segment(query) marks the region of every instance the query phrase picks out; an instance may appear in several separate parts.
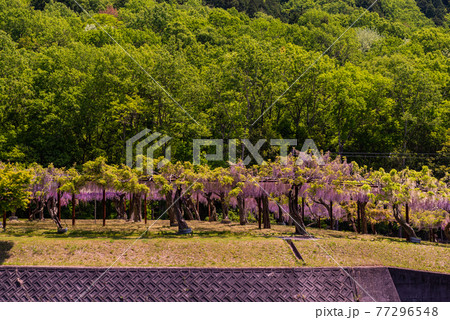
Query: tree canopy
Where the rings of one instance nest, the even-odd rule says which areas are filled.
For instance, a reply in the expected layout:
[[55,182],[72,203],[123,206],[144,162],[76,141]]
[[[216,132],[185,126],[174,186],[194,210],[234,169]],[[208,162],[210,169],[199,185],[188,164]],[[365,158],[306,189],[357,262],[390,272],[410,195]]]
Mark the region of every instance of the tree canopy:
[[[248,139],[252,140],[286,138],[313,139],[319,148],[371,166],[403,169],[407,166],[418,169],[426,164],[442,177],[449,159],[448,146],[450,140],[449,53],[448,1],[381,0],[365,14],[311,67],[312,63],[363,13],[372,1],[291,0],[287,1],[204,1],[102,0],[79,1],[89,14],[81,10],[73,1],[27,0],[0,0],[0,160],[47,165],[51,163],[58,167],[84,163],[102,156],[114,164],[125,163],[125,141],[144,128],[170,136],[173,159],[192,160],[192,138]],[[266,144],[262,148],[265,158],[275,159],[276,151]],[[245,158],[245,149],[237,145],[237,156]],[[432,14],[431,6],[440,12]]]

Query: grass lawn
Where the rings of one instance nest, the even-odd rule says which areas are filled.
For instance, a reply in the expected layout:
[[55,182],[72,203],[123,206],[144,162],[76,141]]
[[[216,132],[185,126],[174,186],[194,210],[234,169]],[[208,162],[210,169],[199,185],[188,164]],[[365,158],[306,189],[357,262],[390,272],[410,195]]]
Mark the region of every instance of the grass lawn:
[[[6,232],[0,232],[0,265],[84,266],[109,266],[118,259],[115,266],[166,267],[303,267],[346,266],[391,266],[450,273],[450,245],[423,242],[419,244],[406,243],[404,239],[370,235],[359,235],[349,232],[333,231],[321,229],[309,228],[308,232],[315,236],[317,240],[300,240],[294,242],[306,262],[301,262],[296,259],[287,243],[278,236],[292,236],[293,227],[273,225],[271,229],[259,230],[255,224],[241,226],[237,223],[226,225],[216,222],[208,222],[188,221],[189,226],[195,231],[193,236],[176,236],[177,227],[169,227],[168,221],[148,221],[148,225],[121,221],[107,221],[107,226],[103,228],[100,220],[96,222],[79,220],[74,228],[69,225],[69,232],[62,235],[56,234],[56,228],[52,221],[38,222],[22,221],[8,221]],[[148,232],[139,240],[135,241],[153,223]]]

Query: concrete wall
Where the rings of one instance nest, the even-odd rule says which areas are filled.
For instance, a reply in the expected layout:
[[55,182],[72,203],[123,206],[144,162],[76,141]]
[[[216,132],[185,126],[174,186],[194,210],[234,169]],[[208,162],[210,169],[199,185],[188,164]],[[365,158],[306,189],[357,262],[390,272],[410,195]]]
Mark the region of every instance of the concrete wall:
[[363,302],[396,302],[401,301],[391,277],[390,273],[387,267],[359,267],[357,268],[351,268],[351,274],[354,279],[355,285],[358,295],[356,300]]
[[419,271],[407,269],[393,268],[389,268],[390,275],[396,288],[401,301],[416,302],[450,302],[450,274],[445,274]]
[[450,275],[382,267],[334,268],[112,268],[107,270],[103,268],[71,267],[28,267],[0,266],[0,301],[325,301],[450,301]]

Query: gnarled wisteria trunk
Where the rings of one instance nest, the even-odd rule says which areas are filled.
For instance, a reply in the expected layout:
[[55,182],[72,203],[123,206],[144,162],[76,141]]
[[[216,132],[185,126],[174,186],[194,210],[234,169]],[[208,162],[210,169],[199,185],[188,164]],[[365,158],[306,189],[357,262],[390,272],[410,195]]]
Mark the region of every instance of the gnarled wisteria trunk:
[[143,221],[142,220],[142,196],[139,194],[133,194],[131,198],[130,209],[130,221],[137,222]]
[[363,234],[367,234],[368,232],[367,224],[366,209],[367,202],[357,201],[357,206],[359,221],[357,221],[361,223],[361,225],[359,228],[359,232]]
[[178,226],[176,217],[175,210],[173,203],[173,192],[171,191],[166,194],[166,210],[168,214],[170,222],[170,226]]
[[450,241],[450,222],[448,223],[447,224],[444,229],[444,233],[447,239],[447,241]]
[[185,198],[185,206],[186,210],[190,211],[192,216],[193,216],[193,219],[201,221],[200,216],[196,206],[195,205],[192,199],[192,196],[188,196],[190,197]]
[[217,213],[216,208],[214,204],[214,200],[212,198],[212,193],[210,192],[207,193],[205,193],[205,197],[207,201],[209,222],[210,221],[217,221]]
[[230,223],[230,221],[228,215],[228,204],[225,198],[225,193],[221,193],[220,195],[220,199],[222,210],[223,215],[222,218],[222,223]]
[[58,217],[58,202],[53,198],[55,197],[50,197],[47,201],[47,209],[52,219],[58,227],[59,229],[63,229],[63,228]]
[[178,227],[179,233],[184,233],[190,229],[187,224],[183,217],[183,212],[182,208],[183,204],[182,201],[183,201],[182,196],[182,191],[181,187],[178,187],[175,193],[175,196],[173,205],[175,213],[176,218],[178,223]]
[[237,203],[239,214],[240,221],[240,225],[244,225],[248,222],[247,220],[247,216],[245,210],[245,199],[243,195],[238,195],[237,198]]
[[[357,233],[359,232],[357,223],[354,218],[353,216],[353,212],[349,209],[346,209],[345,211],[347,220],[350,224],[354,232]],[[359,222],[359,209],[357,205],[357,219]]]
[[277,223],[281,225],[282,224],[284,224],[283,215],[283,210],[281,206],[277,203],[278,210],[278,214]]
[[301,215],[300,216],[298,201],[298,195],[299,187],[298,185],[294,185],[291,189],[288,194],[289,208],[289,213],[294,223],[295,227],[295,233],[301,235],[305,235],[307,234],[305,225]]
[[36,207],[32,210],[30,219],[32,220],[36,219],[36,215],[39,215],[39,220],[44,220],[44,208],[45,206],[42,200],[38,198],[37,199],[33,199],[34,204],[35,202]]
[[186,197],[185,196],[181,196],[183,197],[178,201],[180,201],[182,205],[181,206],[182,213],[186,220],[194,220],[194,218],[193,214],[186,201]]
[[392,206],[393,211],[393,215],[395,219],[400,225],[410,238],[412,237],[417,238],[417,237],[414,230],[404,218],[402,217],[400,205],[396,204]]
[[335,229],[335,225],[333,213],[333,201],[329,201],[329,203],[321,199],[317,200],[319,201],[313,201],[324,206],[328,213],[330,221],[330,225],[329,228],[330,230],[334,230]]
[[127,220],[126,206],[125,202],[125,198],[126,194],[120,194],[118,197],[113,199],[114,205],[117,212],[117,218]]

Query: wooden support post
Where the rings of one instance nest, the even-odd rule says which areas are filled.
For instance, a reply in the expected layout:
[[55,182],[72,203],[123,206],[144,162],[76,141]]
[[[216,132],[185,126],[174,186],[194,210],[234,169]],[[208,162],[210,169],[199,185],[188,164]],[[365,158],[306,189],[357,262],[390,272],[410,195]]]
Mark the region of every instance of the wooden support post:
[[107,225],[106,224],[106,191],[107,190],[103,189],[103,197],[102,201],[103,213],[103,226]]
[[258,209],[258,228],[261,229],[262,225],[262,213],[261,202],[261,198],[256,198]]
[[145,194],[144,197],[144,216],[145,224],[147,224],[147,194]]
[[75,194],[74,192],[72,195],[72,226],[75,226],[75,203],[76,199]]
[[58,218],[61,222],[61,193],[59,189],[57,192],[58,209]]

